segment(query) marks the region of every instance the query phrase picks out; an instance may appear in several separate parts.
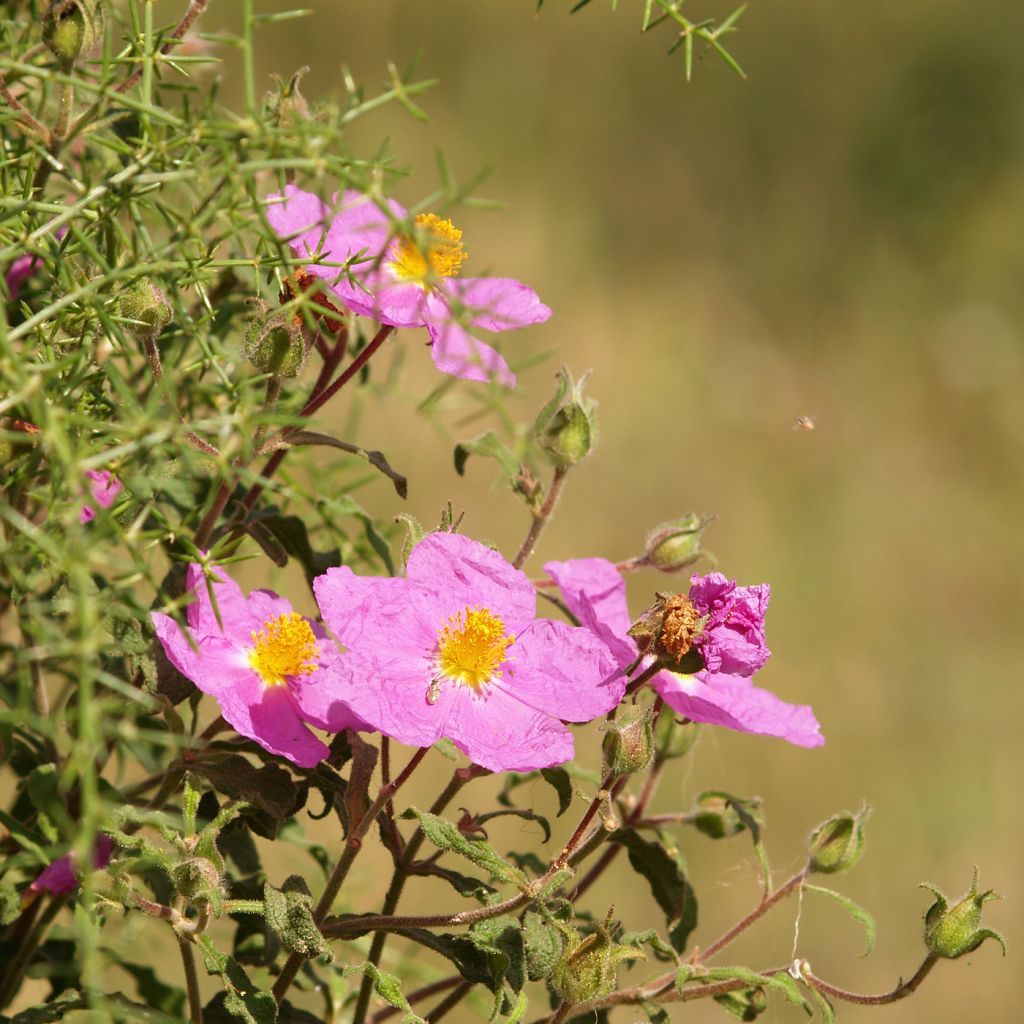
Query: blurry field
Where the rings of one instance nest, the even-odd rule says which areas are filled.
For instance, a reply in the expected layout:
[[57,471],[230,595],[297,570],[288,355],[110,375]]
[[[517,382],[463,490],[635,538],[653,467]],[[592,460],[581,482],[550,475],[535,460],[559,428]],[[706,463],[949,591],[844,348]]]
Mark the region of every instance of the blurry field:
[[[398,162],[415,170],[396,195],[412,203],[437,187],[433,147],[440,144],[459,177],[495,165],[480,194],[504,200],[506,211],[461,213],[473,273],[500,272],[530,281],[556,312],[548,325],[508,337],[504,352],[514,361],[557,347],[558,355],[523,375],[513,410],[525,417],[545,401],[558,360],[595,372],[591,391],[601,402],[602,441],[596,456],[578,471],[536,558],[636,554],[650,525],[690,509],[719,516],[707,538],[729,575],[774,585],[769,635],[775,656],[759,680],[788,699],[814,704],[829,744],[811,753],[775,741],[718,732],[706,735],[686,773],[667,778],[656,809],[676,808],[710,785],[766,799],[769,851],[781,877],[797,863],[806,831],[828,814],[866,798],[874,807],[867,858],[841,886],[878,915],[877,952],[862,962],[857,927],[834,906],[806,897],[798,948],[829,981],[863,991],[885,990],[918,965],[925,878],[955,896],[968,886],[972,864],[1008,900],[988,907],[987,920],[1021,948],[1020,803],[1024,601],[1024,338],[1024,103],[1020,69],[1024,8],[994,0],[753,4],[732,47],[750,76],[745,83],[716,61],[704,61],[686,86],[680,60],[663,57],[668,36],[639,36],[640,3],[596,3],[569,19],[568,3],[549,0],[539,18],[531,0],[333,0],[308,18],[260,30],[260,80],[311,65],[303,90],[309,98],[340,89],[342,61],[371,88],[422,50],[420,75],[442,80],[423,100],[431,127],[392,111],[360,124],[351,145],[368,153],[386,132]],[[456,425],[471,405],[448,399],[436,431],[414,408],[438,381],[417,332],[404,332],[406,402],[397,414],[367,405],[356,440],[382,448],[410,477],[409,511],[432,522],[445,499],[467,510],[466,531],[514,551],[526,528],[524,514],[496,488],[488,464],[471,462],[464,481],[450,472],[451,441],[483,431],[484,422]],[[876,1011],[842,1007],[842,1022],[1018,1020],[1018,971],[990,943],[958,965],[942,965],[913,1000]],[[706,944],[758,897],[751,856],[740,840],[719,844],[683,835],[696,888],[708,902],[696,940]],[[787,907],[735,951],[757,967],[787,962],[793,947],[793,908]],[[595,910],[614,902],[631,929],[658,923],[644,892],[622,894],[623,874],[593,892]],[[663,580],[644,575],[631,583],[637,612]],[[384,881],[364,857],[354,881],[368,894]],[[381,515],[398,511],[384,485],[364,498]],[[206,30],[232,27],[233,11],[211,4]],[[724,1020],[720,1008],[694,1006],[672,1019]],[[728,13],[725,4],[694,0],[691,17]],[[228,98],[242,89],[229,58],[223,71]],[[770,1009],[767,1021],[803,1019],[798,1009]],[[814,432],[790,429],[799,415],[818,417]]]

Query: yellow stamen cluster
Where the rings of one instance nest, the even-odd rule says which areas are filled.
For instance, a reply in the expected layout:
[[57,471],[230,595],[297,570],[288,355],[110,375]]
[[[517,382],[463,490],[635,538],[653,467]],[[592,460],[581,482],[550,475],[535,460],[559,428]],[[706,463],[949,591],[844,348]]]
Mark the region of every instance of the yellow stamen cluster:
[[515,641],[514,636],[506,634],[503,621],[487,609],[467,607],[464,611],[449,617],[449,623],[438,632],[438,665],[442,674],[455,681],[463,683],[475,689],[495,678],[500,678],[502,674],[499,666],[504,662],[507,648]]
[[461,241],[463,232],[450,221],[433,214],[419,214],[414,222],[419,231],[416,239],[405,235],[397,240],[391,265],[392,272],[400,280],[423,284],[429,277],[449,277],[458,275],[463,262],[467,257]]
[[251,635],[254,645],[249,658],[250,666],[257,671],[266,687],[284,685],[288,677],[313,673],[318,667],[319,647],[308,621],[295,611],[267,620],[260,632],[252,631]]

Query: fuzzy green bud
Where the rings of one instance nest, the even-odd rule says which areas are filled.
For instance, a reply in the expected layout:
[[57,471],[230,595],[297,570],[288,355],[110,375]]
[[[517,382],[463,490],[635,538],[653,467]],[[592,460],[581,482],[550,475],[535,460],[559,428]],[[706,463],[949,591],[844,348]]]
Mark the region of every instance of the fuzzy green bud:
[[70,67],[79,56],[90,54],[102,40],[104,29],[104,13],[102,0],[53,0],[43,16],[42,33],[44,43],[65,67]]
[[120,294],[118,298],[118,314],[127,321],[126,328],[141,338],[156,338],[173,318],[172,308],[164,292],[148,280],[140,280]]
[[935,897],[935,902],[928,910],[925,917],[925,942],[932,955],[943,958],[955,959],[976,950],[986,938],[992,938],[999,942],[1005,956],[1007,949],[1003,936],[995,930],[980,927],[983,903],[1002,898],[992,890],[978,893],[979,872],[975,866],[971,888],[952,907],[938,888],[928,883],[922,883],[922,887],[928,889]]
[[716,792],[702,793],[697,801],[696,809],[691,813],[691,821],[700,832],[713,839],[725,838],[741,832],[745,827],[735,805],[727,798]]
[[308,347],[300,324],[295,319],[276,314],[268,319],[257,317],[249,322],[245,335],[245,351],[252,365],[262,372],[281,378],[294,378],[300,373],[308,353]]
[[644,953],[636,948],[615,943],[609,928],[610,921],[598,925],[595,931],[581,939],[570,942],[555,967],[552,976],[553,987],[564,1001],[572,1004],[579,1003],[608,994],[616,988],[618,967],[621,962],[644,958]]
[[864,845],[864,824],[871,809],[863,803],[856,815],[844,812],[825,821],[812,832],[809,841],[810,867],[813,872],[828,874],[850,870],[856,865],[863,853]]
[[700,723],[677,719],[675,711],[666,705],[661,710],[654,724],[654,736],[657,756],[662,760],[683,757],[692,749],[700,734]]
[[691,513],[677,519],[660,524],[648,535],[643,560],[645,564],[666,573],[676,572],[694,564],[701,556],[700,546],[703,531],[711,519]]
[[535,437],[538,444],[559,468],[567,468],[580,462],[591,450],[596,440],[595,401],[584,397],[583,391],[588,374],[574,382],[568,370],[563,367],[556,376],[558,382],[555,398],[542,409],[535,424]]
[[221,889],[221,873],[213,862],[203,857],[190,857],[175,866],[172,873],[174,886],[178,893],[188,899],[204,898],[209,899],[212,893]]
[[617,776],[628,775],[646,768],[654,754],[654,738],[651,709],[649,705],[641,710],[634,708],[625,712],[621,718],[608,723],[602,746],[607,771]]

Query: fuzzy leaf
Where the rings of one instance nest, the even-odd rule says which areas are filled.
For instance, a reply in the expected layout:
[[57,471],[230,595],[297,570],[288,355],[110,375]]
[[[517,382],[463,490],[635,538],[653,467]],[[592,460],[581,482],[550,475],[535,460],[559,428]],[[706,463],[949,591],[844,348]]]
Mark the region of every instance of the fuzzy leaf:
[[228,754],[222,757],[197,760],[191,766],[192,771],[205,777],[219,792],[232,798],[245,801],[277,821],[293,816],[304,806],[308,793],[308,783],[296,781],[288,771],[276,764],[267,764],[257,768],[241,755]]
[[831,897],[843,907],[865,929],[865,952],[861,955],[866,957],[872,952],[874,944],[876,928],[875,921],[871,914],[850,898],[828,888],[804,882],[804,890],[822,893]]
[[305,881],[299,875],[291,875],[279,890],[267,882],[264,888],[265,916],[268,926],[280,939],[285,948],[308,959],[328,953],[329,949],[313,918],[312,897]]
[[562,934],[558,928],[548,922],[543,915],[531,910],[525,914],[523,922],[523,937],[528,979],[535,981],[549,977],[561,955],[564,943]]
[[686,878],[683,867],[678,858],[672,856],[660,843],[646,839],[633,829],[620,829],[610,835],[608,841],[625,846],[633,869],[647,878],[652,894],[665,915],[669,930],[668,936],[673,948],[679,952],[684,951],[688,937],[697,924],[697,902],[695,893]]
[[467,838],[461,834],[455,825],[436,815],[410,808],[403,814],[402,818],[418,818],[423,832],[437,848],[459,854],[485,870],[492,876],[502,881],[510,882],[524,889],[528,884],[525,874],[504,860],[490,844],[483,840]]
[[471,454],[495,459],[506,477],[513,481],[520,471],[520,463],[493,431],[489,431],[474,439],[458,443],[454,449],[454,467],[458,475],[464,475],[466,462]]
[[375,992],[391,1006],[404,1011],[402,1024],[428,1024],[425,1020],[414,1013],[402,993],[400,979],[395,976],[381,971],[373,964],[367,962],[343,968],[343,975],[348,976],[352,974],[359,973],[370,976],[373,981]]

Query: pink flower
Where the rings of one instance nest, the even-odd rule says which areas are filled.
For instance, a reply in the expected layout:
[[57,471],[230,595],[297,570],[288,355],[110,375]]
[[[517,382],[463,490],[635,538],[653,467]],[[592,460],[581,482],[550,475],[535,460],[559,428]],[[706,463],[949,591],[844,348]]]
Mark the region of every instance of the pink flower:
[[[55,895],[66,895],[72,893],[78,888],[79,882],[75,872],[76,854],[71,852],[55,860],[39,874],[27,888],[23,902],[27,902],[29,895],[45,891]],[[102,833],[97,836],[93,854],[94,869],[101,869],[107,866],[112,856],[113,844],[111,837]]]
[[536,594],[528,578],[493,550],[464,536],[435,532],[416,545],[409,558],[406,578],[359,577],[346,567],[331,568],[313,584],[325,622],[348,650],[342,696],[362,718],[386,735],[411,746],[425,747],[446,736],[476,763],[492,770],[532,770],[565,762],[573,756],[573,739],[562,721],[585,722],[608,711],[621,700],[626,680],[606,646],[588,631],[536,617]]
[[[802,747],[816,747],[825,743],[811,707],[786,704],[770,692],[755,687],[748,678],[764,664],[769,655],[764,636],[764,617],[770,594],[769,586],[738,587],[719,573],[692,577],[690,599],[707,621],[695,645],[705,661],[705,669],[690,675],[662,670],[651,683],[669,706],[691,720],[724,726],[742,732],[776,736]],[[631,624],[623,578],[613,564],[599,557],[562,562],[549,562],[543,567],[560,587],[567,606],[583,625],[600,635],[621,665],[637,659],[636,645],[626,634]]]
[[[84,475],[89,479],[89,489],[93,501],[103,509],[110,508],[117,496],[123,489],[123,485],[118,478],[106,470],[93,471],[89,470]],[[92,505],[87,503],[81,509],[79,515],[79,523],[85,524],[95,519],[96,515],[96,510]]]
[[367,727],[337,696],[333,680],[340,654],[322,628],[293,611],[289,602],[268,590],[255,590],[247,598],[221,567],[216,568],[220,580],[213,584],[216,612],[200,564],[189,565],[186,583],[196,599],[188,606],[187,619],[196,649],[173,618],[158,612],[151,613],[157,635],[171,663],[201,690],[215,697],[227,722],[239,733],[303,767],[310,767],[327,757],[328,747],[307,728],[306,722],[330,732]]
[[[22,284],[35,273],[41,261],[38,255],[23,255],[15,259],[9,266],[5,274],[5,281],[11,302],[18,298]],[[56,233],[56,238],[61,240],[67,232],[66,226],[61,226]]]
[[[551,311],[531,288],[511,278],[459,278],[462,262],[467,258],[461,232],[451,221],[432,214],[420,214],[412,220],[416,227],[416,238],[396,232],[395,224],[408,221],[408,211],[390,199],[383,202],[383,208],[356,191],[346,191],[339,205],[337,194],[330,208],[316,196],[287,184],[282,201],[267,205],[267,217],[280,236],[287,239],[298,256],[321,256],[336,265],[352,260],[351,276],[338,268],[311,264],[305,269],[328,280],[331,287],[351,311],[396,327],[427,327],[432,357],[439,370],[466,379],[486,381],[493,378],[511,388],[516,378],[499,352],[472,336],[458,323],[497,333],[547,321]],[[270,200],[282,200],[282,193],[268,197]]]

